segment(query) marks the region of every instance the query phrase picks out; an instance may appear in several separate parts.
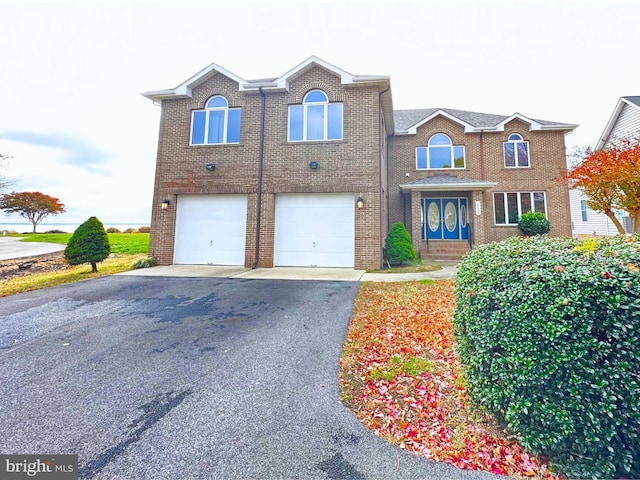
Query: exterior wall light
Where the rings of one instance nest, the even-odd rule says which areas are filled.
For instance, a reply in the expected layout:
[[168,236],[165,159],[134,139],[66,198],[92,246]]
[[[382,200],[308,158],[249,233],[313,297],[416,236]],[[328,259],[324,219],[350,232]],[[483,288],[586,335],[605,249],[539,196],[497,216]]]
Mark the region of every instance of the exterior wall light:
[[364,206],[364,200],[361,195],[357,198],[356,202],[356,206],[358,209],[362,209]]
[[170,204],[170,200],[169,199],[165,199],[162,201],[161,208],[163,210],[167,210]]
[[317,169],[319,165],[317,161],[312,161],[309,163],[309,167],[312,169]]
[[206,164],[206,169],[209,171],[214,171],[216,166],[214,163],[208,163],[210,164]]

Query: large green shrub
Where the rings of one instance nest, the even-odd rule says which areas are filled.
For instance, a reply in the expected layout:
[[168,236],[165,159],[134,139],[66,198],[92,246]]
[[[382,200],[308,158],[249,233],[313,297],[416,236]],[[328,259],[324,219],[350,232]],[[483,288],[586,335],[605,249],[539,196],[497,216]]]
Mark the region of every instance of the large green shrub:
[[416,256],[413,247],[410,236],[404,225],[399,222],[394,224],[393,224],[386,238],[384,252],[385,257],[390,264],[395,265],[399,265],[408,261],[415,260]]
[[458,354],[468,381],[471,398],[515,433],[526,448],[549,457],[553,463],[571,477],[586,478],[640,477],[640,236],[628,237],[621,236],[602,240],[537,237],[512,239],[476,248],[465,257],[458,269],[455,290],[457,304],[454,319],[454,330]]
[[92,267],[92,272],[97,272],[97,263],[102,261],[109,256],[110,250],[110,245],[108,235],[101,221],[94,216],[90,218],[78,227],[70,238],[64,251],[64,255],[68,263],[72,265],[78,265],[84,263],[90,263]]
[[518,222],[518,226],[524,235],[530,236],[541,235],[549,233],[551,226],[549,221],[543,212],[528,212],[521,215]]

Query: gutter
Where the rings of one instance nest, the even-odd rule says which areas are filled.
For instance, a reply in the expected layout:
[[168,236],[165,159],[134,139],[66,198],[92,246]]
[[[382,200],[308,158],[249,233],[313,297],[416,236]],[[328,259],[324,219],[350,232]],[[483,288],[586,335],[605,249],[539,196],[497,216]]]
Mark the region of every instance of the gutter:
[[258,264],[260,251],[261,212],[262,208],[262,193],[263,175],[264,153],[264,143],[265,117],[266,97],[261,86],[258,88],[261,98],[260,134],[259,146],[258,163],[257,198],[256,227],[256,240],[254,258],[252,265],[252,269],[256,268]]

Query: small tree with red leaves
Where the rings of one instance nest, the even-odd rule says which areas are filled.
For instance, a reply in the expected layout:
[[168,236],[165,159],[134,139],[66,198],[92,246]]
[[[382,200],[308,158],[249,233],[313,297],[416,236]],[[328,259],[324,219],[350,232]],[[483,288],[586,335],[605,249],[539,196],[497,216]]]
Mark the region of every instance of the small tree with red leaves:
[[640,138],[617,140],[608,148],[591,152],[587,150],[582,161],[565,172],[563,177],[568,183],[570,189],[581,189],[587,197],[586,203],[592,210],[602,212],[614,223],[619,233],[624,234],[624,228],[614,214],[614,210],[622,210],[628,213],[633,220],[634,232],[640,232]]
[[59,199],[39,192],[11,192],[13,193],[0,195],[0,210],[4,210],[7,215],[17,213],[31,222],[33,226],[33,233],[36,233],[36,228],[39,223],[50,214],[55,215],[65,212],[64,204],[60,203]]

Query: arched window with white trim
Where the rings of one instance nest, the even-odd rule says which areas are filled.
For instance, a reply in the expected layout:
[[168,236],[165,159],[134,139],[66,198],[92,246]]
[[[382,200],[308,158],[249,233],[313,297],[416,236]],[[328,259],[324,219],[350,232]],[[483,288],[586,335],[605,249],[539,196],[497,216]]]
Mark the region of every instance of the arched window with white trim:
[[311,91],[306,94],[301,105],[289,105],[288,133],[288,142],[305,141],[341,140],[343,127],[343,103],[330,103],[327,94],[321,90],[316,89]]
[[204,110],[194,110],[192,113],[191,136],[191,145],[197,145],[239,143],[240,137],[241,108],[229,108],[227,98],[217,95],[210,98],[207,102]]
[[420,170],[425,169],[464,169],[466,164],[465,161],[465,147],[460,145],[454,145],[449,137],[445,134],[441,133],[437,133],[430,138],[427,147],[416,147],[416,169]]
[[523,140],[523,137],[519,134],[512,134],[508,137],[508,141],[504,143],[504,164],[506,168],[516,168],[529,167],[529,143]]

